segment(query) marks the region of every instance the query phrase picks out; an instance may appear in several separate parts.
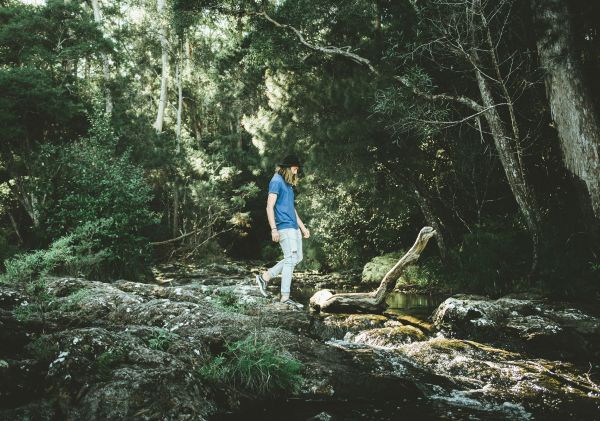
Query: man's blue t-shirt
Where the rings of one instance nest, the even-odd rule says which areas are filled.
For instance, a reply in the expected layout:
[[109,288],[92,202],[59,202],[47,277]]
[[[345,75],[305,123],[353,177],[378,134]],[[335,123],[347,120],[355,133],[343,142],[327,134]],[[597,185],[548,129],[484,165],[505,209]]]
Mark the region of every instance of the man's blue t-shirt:
[[290,228],[298,229],[298,226],[295,212],[294,201],[294,192],[292,186],[286,182],[280,174],[276,173],[272,178],[269,184],[269,193],[273,193],[277,194],[277,199],[274,208],[275,220],[277,229],[280,230]]

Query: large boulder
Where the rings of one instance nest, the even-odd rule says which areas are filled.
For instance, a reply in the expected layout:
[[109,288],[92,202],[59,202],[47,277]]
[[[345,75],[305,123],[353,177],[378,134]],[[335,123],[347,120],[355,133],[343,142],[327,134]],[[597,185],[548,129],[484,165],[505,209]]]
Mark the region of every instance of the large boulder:
[[386,274],[398,261],[406,252],[396,252],[394,253],[390,253],[375,257],[363,266],[362,277],[362,282],[372,284],[378,284]]
[[444,301],[433,314],[433,321],[436,328],[453,337],[467,338],[494,343],[502,343],[514,349],[527,351],[533,354],[551,358],[583,360],[597,359],[600,355],[600,318],[568,305],[559,303],[551,303],[539,298],[513,298],[507,297],[494,300],[479,296],[467,295],[457,295]]

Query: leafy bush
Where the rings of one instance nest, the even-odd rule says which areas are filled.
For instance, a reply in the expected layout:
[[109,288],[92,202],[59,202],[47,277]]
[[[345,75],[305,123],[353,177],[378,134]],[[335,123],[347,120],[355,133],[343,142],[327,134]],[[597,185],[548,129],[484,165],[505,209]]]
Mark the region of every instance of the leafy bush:
[[5,273],[0,276],[0,282],[5,282],[23,284],[27,284],[38,280],[60,268],[65,269],[73,263],[73,251],[71,245],[72,237],[64,237],[55,242],[46,250],[38,250],[33,252],[21,254],[5,261]]
[[46,250],[40,250],[15,256],[5,262],[6,272],[0,276],[0,282],[16,284],[26,293],[29,303],[14,308],[13,313],[18,320],[29,320],[38,316],[43,323],[46,310],[52,297],[47,292],[45,277],[52,272],[60,268],[67,271],[73,262],[73,251],[71,245],[72,237],[66,237],[56,241]]
[[116,139],[110,128],[107,116],[99,114],[92,118],[91,135],[64,148],[48,146],[42,152],[45,162],[53,162],[48,172],[61,172],[61,183],[49,181],[38,187],[50,198],[45,205],[43,215],[43,224],[46,236],[52,239],[70,235],[75,264],[81,273],[94,279],[108,279],[120,276],[138,278],[149,259],[150,250],[147,236],[151,227],[157,222],[155,215],[148,206],[153,194],[145,181],[142,169],[131,163],[128,153],[118,153]]
[[245,391],[264,397],[284,393],[297,388],[301,379],[300,373],[301,367],[300,362],[275,349],[270,343],[266,342],[256,335],[250,335],[244,339],[228,344],[225,351],[213,359],[210,363],[199,370],[199,375],[209,381],[224,384],[228,384],[241,388]]
[[417,264],[408,266],[405,270],[400,279],[400,284],[415,286],[422,288],[434,288],[440,285],[443,277],[442,266],[439,258],[433,258],[419,260]]
[[148,341],[148,346],[152,349],[164,351],[168,349],[172,342],[180,336],[164,329],[156,329],[154,336]]
[[513,289],[513,284],[526,275],[530,267],[530,254],[531,247],[526,233],[513,226],[496,222],[478,226],[469,233],[465,234],[462,242],[457,249],[452,250],[451,255],[453,262],[452,276],[459,286],[469,291],[500,294]]
[[413,234],[408,235],[412,210],[409,205],[393,196],[384,200],[369,182],[356,181],[357,185],[328,185],[321,180],[317,181],[307,176],[307,195],[299,198],[300,205],[311,218],[307,223],[311,228],[311,240],[306,244],[302,266],[313,269],[359,269],[373,256],[392,251],[407,245],[399,243],[399,239],[415,240]]

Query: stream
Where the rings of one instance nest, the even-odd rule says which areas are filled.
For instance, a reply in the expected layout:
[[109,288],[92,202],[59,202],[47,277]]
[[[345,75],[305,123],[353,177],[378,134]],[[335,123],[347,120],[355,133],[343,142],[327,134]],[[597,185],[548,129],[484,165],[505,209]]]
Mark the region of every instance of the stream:
[[[332,349],[340,350],[354,361],[370,360],[369,370],[384,379],[394,378],[411,382],[418,394],[389,393],[376,399],[338,398],[317,400],[293,398],[281,401],[244,402],[239,412],[214,415],[211,420],[239,420],[242,413],[245,419],[304,421],[430,419],[475,420],[562,420],[567,419],[600,420],[600,397],[597,386],[598,363],[586,357],[578,361],[539,355],[539,345],[551,351],[556,346],[586,346],[597,354],[598,315],[591,316],[569,307],[557,308],[531,300],[510,299],[495,301],[468,296],[462,301],[445,296],[395,292],[388,296],[386,309],[382,315],[364,314],[318,314],[309,309],[309,299],[315,292],[328,287],[338,292],[358,292],[356,280],[341,277],[341,281],[320,275],[299,273],[295,279],[292,294],[293,298],[305,306],[301,313],[307,314],[312,326],[310,336]],[[465,320],[456,320],[457,326],[471,326],[472,330],[449,332],[441,331],[432,316],[449,302],[449,307],[437,317],[441,319],[454,311]],[[251,288],[255,282],[247,280],[247,269],[240,269],[238,274],[229,275],[231,291],[248,294],[238,286],[240,282]],[[581,342],[579,336],[559,336],[574,325],[591,334],[590,344]],[[508,326],[510,332],[524,332],[525,346],[515,346],[506,336]],[[556,317],[562,317],[566,326],[552,325]],[[271,285],[272,299],[276,303],[277,285]],[[485,332],[481,343],[470,334]],[[202,284],[216,283],[204,274]]]
[[[447,338],[433,329],[431,315],[447,296],[394,292],[387,297],[387,307],[382,316],[368,315],[311,315],[321,323],[322,338],[327,345],[346,350],[350,355],[371,352],[382,362],[380,369],[393,376],[413,376],[424,397],[403,397],[400,393],[397,399],[376,401],[311,401],[292,399],[285,401],[250,405],[243,409],[244,416],[252,419],[302,421],[331,420],[387,420],[410,419],[430,420],[440,419],[463,420],[529,420],[600,419],[598,395],[589,392],[562,396],[561,388],[549,382],[565,382],[564,388],[571,389],[570,380],[577,377],[577,368],[566,364],[533,358],[474,342]],[[295,289],[294,297],[308,309],[309,298],[321,288],[305,287]],[[405,326],[414,327],[425,333],[425,337],[404,335]],[[538,370],[539,366],[548,367],[548,373],[563,369],[563,373],[548,379]],[[239,413],[214,418],[218,420],[239,420]]]

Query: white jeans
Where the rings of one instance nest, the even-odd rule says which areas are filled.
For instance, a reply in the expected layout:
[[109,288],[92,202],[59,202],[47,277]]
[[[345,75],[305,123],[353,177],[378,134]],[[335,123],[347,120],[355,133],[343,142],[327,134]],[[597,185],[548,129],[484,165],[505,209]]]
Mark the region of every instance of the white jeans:
[[283,259],[281,260],[274,266],[268,270],[271,277],[275,277],[281,273],[281,292],[282,296],[289,296],[290,294],[292,275],[294,268],[303,258],[302,247],[302,235],[300,229],[289,228],[289,229],[278,230],[280,238],[279,243],[283,252]]

